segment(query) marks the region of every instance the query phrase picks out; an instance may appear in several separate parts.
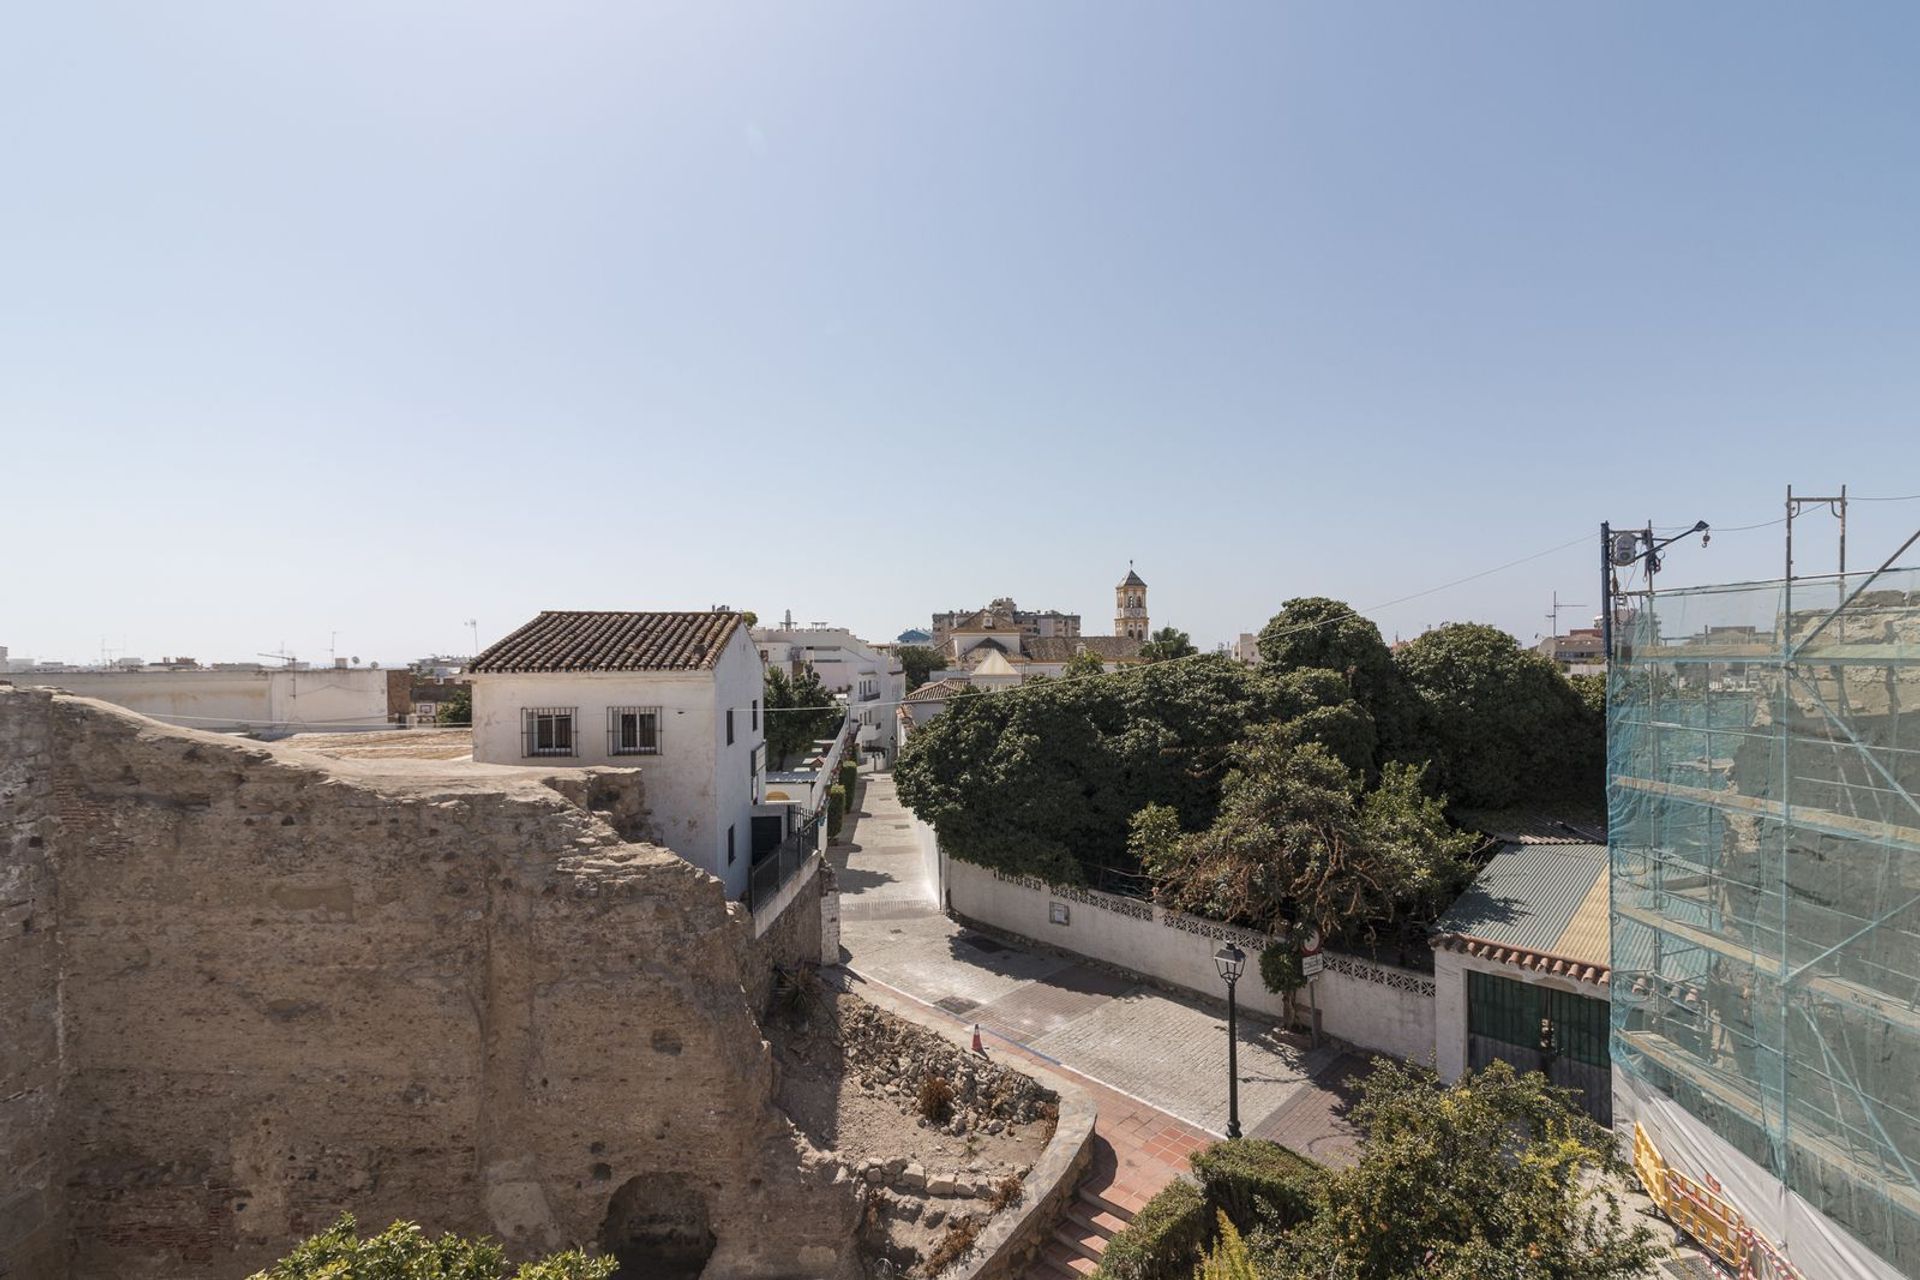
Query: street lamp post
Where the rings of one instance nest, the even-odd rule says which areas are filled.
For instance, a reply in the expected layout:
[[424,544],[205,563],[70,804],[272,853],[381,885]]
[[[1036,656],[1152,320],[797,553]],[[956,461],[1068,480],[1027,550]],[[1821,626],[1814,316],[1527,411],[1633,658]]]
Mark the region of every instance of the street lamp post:
[[1227,987],[1228,1029],[1229,1120],[1226,1133],[1229,1140],[1242,1137],[1238,1116],[1237,1027],[1235,992],[1237,981],[1244,970],[1246,954],[1229,941],[1215,953],[1216,966]]

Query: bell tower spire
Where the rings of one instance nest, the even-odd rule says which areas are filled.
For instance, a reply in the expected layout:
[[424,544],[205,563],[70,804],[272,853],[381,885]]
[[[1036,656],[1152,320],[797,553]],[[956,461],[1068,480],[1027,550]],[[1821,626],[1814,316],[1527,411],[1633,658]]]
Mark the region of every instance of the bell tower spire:
[[1147,602],[1147,585],[1136,572],[1130,559],[1128,573],[1116,588],[1115,635],[1145,642],[1150,636],[1150,621]]

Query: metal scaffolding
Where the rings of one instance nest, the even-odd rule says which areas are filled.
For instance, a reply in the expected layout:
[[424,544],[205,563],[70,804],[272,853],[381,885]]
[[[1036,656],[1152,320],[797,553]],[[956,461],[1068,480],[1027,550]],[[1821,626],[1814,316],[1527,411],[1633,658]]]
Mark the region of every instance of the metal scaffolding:
[[1608,689],[1614,1061],[1627,1082],[1670,1100],[1904,1275],[1920,1274],[1920,569],[1890,568],[1914,539],[1877,571],[1657,593],[1617,628]]

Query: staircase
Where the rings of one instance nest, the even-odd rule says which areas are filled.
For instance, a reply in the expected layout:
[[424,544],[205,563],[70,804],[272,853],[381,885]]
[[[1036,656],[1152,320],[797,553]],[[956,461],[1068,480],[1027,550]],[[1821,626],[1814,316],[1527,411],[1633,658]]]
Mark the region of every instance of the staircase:
[[1026,1271],[1026,1280],[1078,1280],[1092,1274],[1096,1269],[1109,1241],[1133,1219],[1131,1212],[1103,1196],[1095,1183],[1104,1188],[1106,1179],[1091,1179],[1081,1186],[1056,1225],[1052,1238]]

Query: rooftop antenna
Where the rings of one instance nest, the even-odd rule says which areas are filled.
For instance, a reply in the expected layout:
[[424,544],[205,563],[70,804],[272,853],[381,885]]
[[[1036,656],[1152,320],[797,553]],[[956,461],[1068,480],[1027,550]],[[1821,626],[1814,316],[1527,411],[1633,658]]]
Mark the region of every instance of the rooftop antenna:
[[464,625],[470,628],[472,635],[472,648],[470,652],[470,656],[477,656],[479,649],[477,634],[477,619],[470,618],[465,621]]
[[1560,635],[1558,624],[1558,613],[1563,609],[1589,607],[1583,604],[1557,601],[1557,590],[1553,595],[1551,611],[1548,616],[1550,620],[1551,628],[1550,635],[1556,637]]
[[257,656],[279,659],[284,665],[291,666],[296,659],[296,655],[286,649],[283,640],[280,649],[275,652],[258,652]]

